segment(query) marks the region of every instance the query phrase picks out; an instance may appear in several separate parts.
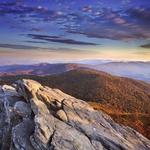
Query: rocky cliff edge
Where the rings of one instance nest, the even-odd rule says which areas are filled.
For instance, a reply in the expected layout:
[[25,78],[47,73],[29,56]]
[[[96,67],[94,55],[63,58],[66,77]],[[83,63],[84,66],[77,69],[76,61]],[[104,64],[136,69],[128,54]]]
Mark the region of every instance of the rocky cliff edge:
[[52,89],[48,87],[43,86],[37,82],[32,80],[28,80],[24,79],[17,82],[11,86],[6,85],[0,86],[0,149],[3,150],[59,150],[150,150],[150,141],[134,130],[130,128],[119,125],[112,120],[109,116],[102,112],[96,111],[84,101],[75,98],[64,93],[57,89]]

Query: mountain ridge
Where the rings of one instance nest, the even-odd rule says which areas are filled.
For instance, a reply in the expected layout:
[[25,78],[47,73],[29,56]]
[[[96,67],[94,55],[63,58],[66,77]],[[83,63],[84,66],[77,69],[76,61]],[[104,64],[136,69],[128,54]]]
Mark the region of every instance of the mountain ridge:
[[126,62],[121,62],[96,61],[96,63],[89,62],[87,61],[84,62],[80,61],[82,62],[70,63],[57,63],[55,64],[43,63],[32,65],[14,65],[0,66],[0,76],[13,75],[40,75],[44,76],[45,75],[56,74],[65,72],[79,68],[85,68],[94,69],[99,71],[103,71],[109,73],[113,75],[119,76],[132,78],[137,80],[141,80],[150,83],[150,77],[149,79],[150,73],[150,62],[144,62],[138,61],[134,62],[130,61]]

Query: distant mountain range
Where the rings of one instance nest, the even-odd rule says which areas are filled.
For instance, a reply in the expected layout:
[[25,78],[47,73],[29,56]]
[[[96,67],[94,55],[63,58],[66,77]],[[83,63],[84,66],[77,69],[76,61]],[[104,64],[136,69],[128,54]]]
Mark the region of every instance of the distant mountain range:
[[12,65],[4,66],[0,66],[0,74],[1,76],[8,75],[45,75],[56,74],[68,71],[84,66],[86,65],[78,64],[69,63],[65,64],[56,64],[40,63],[42,64],[28,65]]
[[109,63],[105,63],[97,65],[92,66],[92,68],[103,71],[110,73],[114,75],[128,77],[136,79],[141,80],[148,82],[150,82],[150,62],[107,62]]
[[64,63],[52,64],[44,63],[33,65],[14,65],[4,66],[0,66],[0,76],[9,75],[48,75],[61,73],[65,72],[79,68],[89,68],[97,70],[106,72],[114,75],[127,77],[131,78],[145,81],[150,83],[150,62],[137,62],[139,61],[131,62],[114,62],[106,61],[93,60],[89,61],[81,61],[77,63]]

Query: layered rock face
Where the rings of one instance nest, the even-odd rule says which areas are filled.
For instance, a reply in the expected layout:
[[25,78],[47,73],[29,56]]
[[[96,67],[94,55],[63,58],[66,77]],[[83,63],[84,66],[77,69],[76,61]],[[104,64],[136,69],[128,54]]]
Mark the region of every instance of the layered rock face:
[[85,102],[81,100],[77,99],[66,94],[57,89],[52,89],[48,87],[44,87],[40,84],[32,80],[22,80],[11,86],[4,85],[0,89],[0,150],[8,150],[6,149],[14,150],[150,150],[150,141],[134,130],[128,127],[121,126],[116,123],[107,115],[100,111],[96,111]]

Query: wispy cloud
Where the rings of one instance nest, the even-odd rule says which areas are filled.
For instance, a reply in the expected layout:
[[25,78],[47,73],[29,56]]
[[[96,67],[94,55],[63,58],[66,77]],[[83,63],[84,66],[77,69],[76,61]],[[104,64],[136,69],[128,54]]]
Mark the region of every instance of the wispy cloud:
[[24,42],[28,43],[41,44],[45,44],[49,42],[41,41],[37,41],[27,40],[29,41],[24,41]]
[[146,44],[144,44],[139,47],[150,49],[150,43]]
[[99,44],[88,42],[80,41],[72,39],[70,39],[59,36],[44,35],[34,34],[28,34],[29,37],[35,40],[35,39],[40,40],[48,41],[49,42],[53,42],[66,44],[79,45],[97,45]]
[[140,22],[146,25],[148,23],[150,26],[150,7],[139,7],[137,8],[130,8],[127,10],[127,14],[128,12],[130,16]]
[[17,2],[1,2],[0,5],[1,10],[0,8],[0,14],[15,14],[20,15],[34,13],[39,13],[41,12],[46,13],[48,10],[46,8],[37,6],[36,7],[25,5],[22,3],[18,1],[19,2],[15,1]]
[[[100,13],[93,12],[88,16],[86,16],[86,22],[84,22],[85,20],[83,17],[83,24],[80,24],[80,27],[76,26],[72,28],[68,26],[66,28],[67,32],[77,34],[81,34],[85,35],[90,38],[96,38],[105,39],[128,41],[142,39],[149,39],[150,37],[150,33],[149,29],[150,23],[150,8],[141,7],[137,8],[127,8],[123,10],[116,10],[105,8],[104,10],[104,7]],[[75,22],[78,23],[78,21]]]
[[40,49],[40,47],[32,46],[23,45],[11,44],[4,44],[0,43],[0,47],[3,48],[17,49],[26,49],[24,50],[33,49]]

